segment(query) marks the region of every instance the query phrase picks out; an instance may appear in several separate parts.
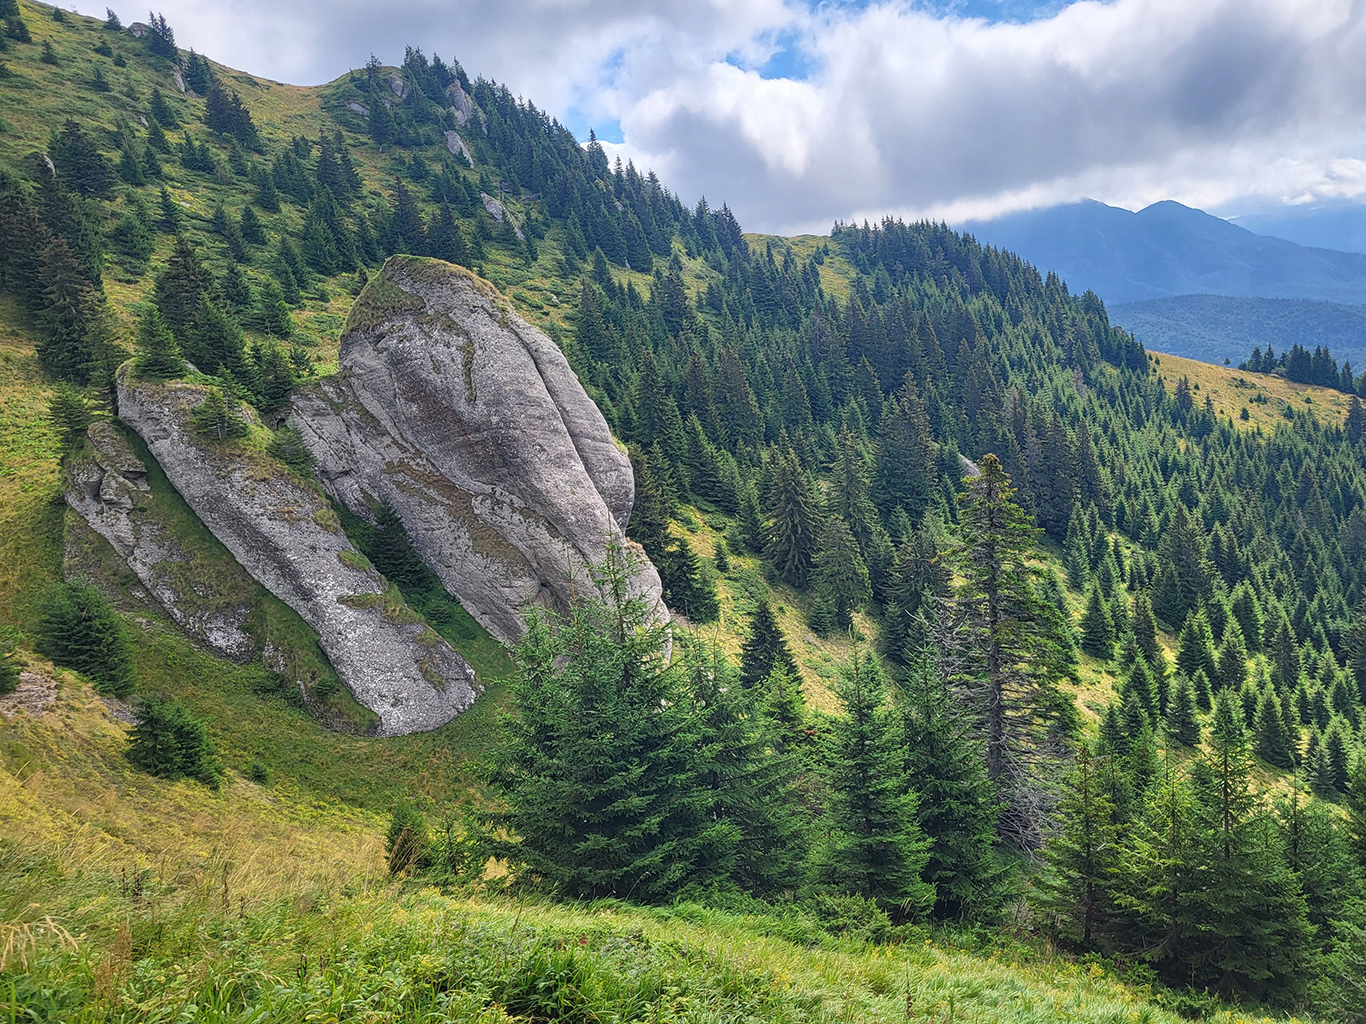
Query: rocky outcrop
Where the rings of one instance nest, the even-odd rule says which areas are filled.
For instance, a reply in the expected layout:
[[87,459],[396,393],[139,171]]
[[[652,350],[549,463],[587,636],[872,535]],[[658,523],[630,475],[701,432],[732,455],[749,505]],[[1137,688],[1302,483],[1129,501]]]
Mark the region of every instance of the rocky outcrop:
[[370,112],[369,108],[358,102],[353,101],[347,103],[347,109],[363,116],[369,116]]
[[89,427],[87,448],[70,460],[62,479],[65,500],[114,550],[134,572],[145,595],[157,603],[189,636],[231,660],[248,663],[256,653],[257,643],[243,627],[249,612],[239,596],[199,569],[194,556],[157,517],[146,480],[147,468],[115,425],[103,420]]
[[505,206],[501,201],[481,191],[480,195],[481,201],[486,211],[497,221],[501,223],[506,219],[512,226],[519,240],[525,240],[519,221]]
[[446,88],[446,95],[450,103],[450,110],[455,120],[457,127],[463,127],[468,124],[475,112],[475,105],[473,99],[464,90],[459,82],[453,82]]
[[[340,375],[296,394],[291,418],[318,459],[325,489],[357,514],[371,516],[374,502],[387,502],[398,512],[425,562],[479,622],[505,643],[520,637],[527,608],[537,605],[567,606],[575,589],[590,585],[588,566],[603,563],[610,545],[630,549],[623,532],[633,503],[634,483],[629,459],[614,441],[600,411],[583,390],[560,350],[545,334],[520,319],[490,285],[461,268],[433,260],[393,256],[371,280],[354,305],[340,348]],[[665,617],[658,574],[636,547],[630,589]]]
[[398,735],[437,727],[470,707],[476,684],[472,668],[442,639],[425,626],[350,543],[322,495],[246,442],[206,442],[191,428],[190,411],[206,397],[202,386],[180,382],[160,384],[136,381],[129,376],[130,363],[119,372],[118,389],[120,415],[142,437],[169,480],[188,505],[251,576],[296,611],[318,633],[319,643],[339,677],[359,702],[380,717],[379,735]]
[[457,131],[448,130],[444,132],[447,150],[453,155],[461,155],[470,167],[474,167],[473,157],[467,145]]

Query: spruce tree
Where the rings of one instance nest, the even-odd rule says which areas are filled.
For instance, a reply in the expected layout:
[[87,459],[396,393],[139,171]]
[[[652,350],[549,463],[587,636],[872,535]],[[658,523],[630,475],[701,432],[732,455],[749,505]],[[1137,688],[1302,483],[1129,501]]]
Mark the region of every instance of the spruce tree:
[[765,598],[757,602],[749,620],[747,636],[741,646],[740,681],[745,688],[753,688],[767,681],[776,668],[795,678],[801,678],[798,668],[779,627],[770,604]]
[[138,376],[147,380],[162,381],[181,376],[185,371],[185,364],[174,336],[156,306],[148,305],[141,308],[137,314],[138,325],[134,368]]
[[1004,822],[1022,846],[1039,842],[1038,793],[1048,786],[1044,770],[1078,722],[1074,703],[1058,687],[1060,680],[1075,676],[1075,657],[1061,612],[1038,597],[1033,588],[1032,549],[1038,533],[1014,499],[1014,489],[994,454],[982,459],[981,472],[967,481],[967,492],[960,496],[961,543],[953,557],[962,583],[952,604],[963,618],[961,662],[950,683],[964,689],[983,725],[989,778],[1002,787],[1012,808]]
[[1129,624],[1139,650],[1150,666],[1157,667],[1165,657],[1157,638],[1157,626],[1148,594],[1141,591],[1133,597],[1133,613]]
[[1279,699],[1273,690],[1269,688],[1262,695],[1257,709],[1254,725],[1253,751],[1264,760],[1276,767],[1288,770],[1295,764],[1295,750],[1292,738],[1286,731],[1284,716]]
[[800,589],[807,585],[821,534],[821,512],[814,488],[790,448],[776,454],[772,469],[768,500],[768,539],[765,549],[765,557],[783,580]]
[[1190,680],[1182,674],[1177,676],[1172,697],[1167,709],[1166,721],[1168,734],[1177,742],[1188,747],[1195,747],[1200,743],[1201,731],[1196,712],[1196,700]]
[[518,671],[508,685],[517,714],[505,718],[506,739],[498,754],[492,778],[503,796],[503,810],[494,820],[514,838],[501,852],[526,866],[528,878],[542,880],[566,896],[589,898],[613,895],[647,901],[669,900],[690,884],[713,882],[698,864],[723,862],[727,857],[708,846],[735,842],[732,825],[710,820],[711,793],[700,778],[697,726],[683,684],[681,662],[666,662],[667,629],[654,624],[645,602],[626,596],[630,569],[618,549],[594,575],[606,600],[581,598],[565,617],[533,614],[517,650]]
[[[853,611],[871,598],[868,571],[860,554],[858,545],[849,527],[841,517],[829,516],[826,520],[820,543],[814,558],[811,576],[814,609],[828,609],[829,622],[816,631],[823,633],[832,628],[845,631],[851,627]],[[816,613],[813,609],[811,623],[816,628]]]
[[1040,880],[1035,902],[1065,940],[1084,949],[1094,949],[1111,924],[1110,887],[1114,876],[1121,868],[1115,810],[1101,785],[1092,751],[1083,743],[1060,809],[1061,827],[1045,846],[1046,868]]
[[222,770],[205,726],[178,702],[157,697],[148,697],[139,704],[133,729],[130,734],[127,756],[134,766],[147,773],[173,781],[182,778],[192,778],[218,790],[222,780]]
[[1191,677],[1198,671],[1204,671],[1210,679],[1219,679],[1211,629],[1203,611],[1195,609],[1187,617],[1179,635],[1176,663],[1180,671]]
[[210,387],[203,400],[191,410],[191,422],[196,432],[206,439],[220,441],[243,437],[249,435],[249,425],[236,410],[237,399],[225,397],[222,388]]
[[90,584],[77,580],[54,585],[42,598],[35,649],[58,665],[73,669],[89,678],[99,692],[115,697],[126,697],[137,683],[131,642],[121,618],[101,592]]
[[1252,765],[1246,729],[1234,696],[1226,691],[1216,702],[1208,753],[1198,765],[1194,777],[1199,822],[1196,858],[1199,887],[1186,896],[1197,932],[1191,936],[1184,963],[1193,980],[1229,992],[1239,991],[1263,997],[1290,994],[1302,983],[1311,932],[1295,877],[1286,866],[1275,824],[1250,789]]
[[800,884],[810,838],[806,816],[802,813],[799,783],[803,766],[799,751],[775,741],[770,725],[757,710],[757,694],[739,685],[733,669],[719,651],[695,637],[678,636],[674,657],[682,657],[689,669],[690,691],[698,728],[700,784],[710,793],[710,820],[730,825],[729,834],[708,844],[701,870],[715,877],[729,876],[744,889],[756,894],[791,892]]
[[1278,686],[1293,687],[1297,684],[1302,664],[1302,659],[1297,638],[1287,616],[1283,613],[1268,645],[1272,666],[1272,679]]
[[1089,582],[1091,570],[1089,548],[1086,536],[1085,517],[1080,505],[1074,507],[1068,523],[1064,546],[1064,561],[1067,574],[1068,586],[1075,591],[1082,592]]
[[991,918],[1003,895],[1006,868],[997,851],[996,823],[1001,812],[1000,801],[986,775],[980,739],[975,736],[970,718],[965,715],[928,658],[918,656],[895,695],[895,705],[900,721],[905,777],[918,794],[917,819],[922,834],[930,841],[929,856],[921,877],[936,888],[933,915],[936,919]]
[[377,510],[375,525],[370,542],[363,551],[379,571],[406,594],[420,591],[429,584],[430,572],[417,552],[401,519],[391,505],[385,503]]
[[1112,660],[1114,653],[1114,629],[1098,583],[1093,581],[1088,591],[1087,604],[1081,620],[1081,649],[1087,653],[1104,661]]
[[829,770],[828,832],[825,846],[818,855],[818,876],[828,886],[876,900],[886,912],[911,921],[924,916],[935,903],[935,887],[921,879],[929,857],[930,843],[918,826],[918,797],[905,775],[896,722],[887,701],[883,675],[874,658],[866,652],[858,652],[842,672],[836,691],[845,714],[832,720],[828,758]]
[[1247,666],[1248,654],[1241,628],[1235,618],[1228,623],[1216,655],[1217,677],[1221,688],[1239,689],[1247,677]]

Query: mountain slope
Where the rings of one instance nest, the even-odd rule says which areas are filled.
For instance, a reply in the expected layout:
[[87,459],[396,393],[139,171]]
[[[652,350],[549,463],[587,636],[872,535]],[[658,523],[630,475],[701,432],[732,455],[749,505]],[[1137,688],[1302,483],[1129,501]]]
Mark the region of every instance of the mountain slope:
[[1236,225],[1171,201],[1159,202],[1135,213],[1091,201],[1008,215],[995,220],[962,225],[984,242],[1015,252],[1045,271],[1055,271],[1077,290],[1092,289],[1108,303],[1126,303],[1180,295],[1205,294],[1266,298],[1303,299],[1348,303],[1366,303],[1366,255],[1309,248],[1284,240],[1257,235]]

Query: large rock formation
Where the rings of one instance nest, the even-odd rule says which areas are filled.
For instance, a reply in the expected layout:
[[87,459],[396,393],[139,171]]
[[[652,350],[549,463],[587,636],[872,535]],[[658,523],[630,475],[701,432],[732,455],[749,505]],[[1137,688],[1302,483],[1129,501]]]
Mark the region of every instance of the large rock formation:
[[534,605],[566,607],[575,589],[591,585],[588,566],[603,563],[610,544],[633,549],[636,565],[630,589],[665,617],[658,575],[643,554],[626,542],[623,532],[635,494],[630,460],[614,441],[600,411],[583,390],[560,350],[545,334],[520,319],[490,285],[465,270],[439,261],[393,256],[367,286],[354,305],[340,349],[340,375],[297,393],[291,418],[318,459],[324,488],[358,515],[372,516],[374,501],[386,502],[398,512],[425,562],[479,622],[506,643],[521,636],[526,609]]
[[339,677],[358,700],[380,718],[379,735],[396,735],[438,727],[470,706],[475,696],[475,673],[458,653],[419,620],[348,540],[323,496],[246,442],[205,442],[193,429],[189,412],[206,397],[202,386],[180,382],[157,384],[133,380],[126,365],[117,380],[120,416],[140,434],[167,477],[193,511],[253,577],[292,608],[319,634],[319,643]]
[[241,598],[241,589],[201,571],[194,554],[157,518],[146,479],[148,469],[113,423],[96,421],[88,430],[89,445],[67,464],[62,487],[67,503],[104,539],[135,573],[143,591],[193,638],[233,661],[249,662],[258,650],[256,641],[243,627],[250,610]]

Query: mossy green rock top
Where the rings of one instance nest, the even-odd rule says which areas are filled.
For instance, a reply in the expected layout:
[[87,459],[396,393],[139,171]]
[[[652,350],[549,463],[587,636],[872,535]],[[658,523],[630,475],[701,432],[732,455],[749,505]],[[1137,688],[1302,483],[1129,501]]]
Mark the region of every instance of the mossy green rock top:
[[[605,560],[609,545],[631,548],[623,533],[635,497],[631,462],[614,441],[602,413],[586,394],[560,350],[546,335],[517,316],[492,286],[463,268],[435,260],[399,256],[390,258],[355,301],[341,345],[339,376],[296,394],[292,420],[318,459],[320,476],[330,495],[368,519],[376,502],[386,502],[397,511],[424,561],[479,622],[505,643],[519,639],[530,606],[566,607],[575,591],[592,585],[589,568]],[[631,592],[666,617],[657,571],[636,547]]]

